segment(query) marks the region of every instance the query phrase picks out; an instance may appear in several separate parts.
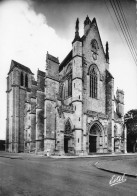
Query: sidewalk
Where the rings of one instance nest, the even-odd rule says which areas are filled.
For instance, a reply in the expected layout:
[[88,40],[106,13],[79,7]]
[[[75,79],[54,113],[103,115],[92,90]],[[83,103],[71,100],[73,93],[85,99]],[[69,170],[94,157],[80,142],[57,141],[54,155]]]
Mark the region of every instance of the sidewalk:
[[0,157],[8,158],[13,159],[22,159],[34,157],[36,158],[45,157],[42,155],[38,155],[34,153],[12,153],[1,151],[0,152]]
[[110,157],[125,156],[137,156],[137,153],[128,153],[124,154],[123,153],[119,154],[100,154],[86,155],[72,156],[59,156],[53,155],[55,156],[50,156],[51,158],[58,159],[68,159],[83,158],[90,158],[105,157]]
[[133,177],[137,177],[137,158],[133,159],[125,160],[121,160],[108,161],[97,162],[96,161],[95,166],[99,169],[110,172],[123,175],[125,174],[127,176]]
[[[132,156],[136,156],[137,158],[137,153],[128,153],[124,154],[123,153],[119,154],[99,154],[87,155],[71,156],[64,156],[66,155],[59,156],[55,155],[47,156],[54,159],[70,159],[85,158],[91,158],[106,157],[115,157],[130,156],[128,157]],[[37,158],[44,157],[42,158],[47,157],[46,155],[31,153],[12,153],[1,151],[0,152],[0,157],[11,158],[15,159],[14,158],[22,159],[26,157],[26,158],[33,157]]]

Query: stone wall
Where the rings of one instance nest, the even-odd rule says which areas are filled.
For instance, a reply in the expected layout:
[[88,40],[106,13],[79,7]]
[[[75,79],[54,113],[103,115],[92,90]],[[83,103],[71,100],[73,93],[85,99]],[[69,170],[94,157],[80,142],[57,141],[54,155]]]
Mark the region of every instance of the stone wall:
[[45,112],[44,117],[44,150],[46,154],[48,150],[50,153],[54,153],[55,149],[55,140],[56,120],[56,108],[55,110],[58,95],[59,89],[59,66],[58,59],[48,54],[47,55],[46,63],[46,67],[45,86],[45,97],[44,108]]
[[44,106],[45,90],[45,73],[39,70],[38,69],[37,78],[37,85],[38,89],[37,90],[37,95],[36,104],[37,102],[36,111],[36,149],[37,153],[39,151],[43,151],[44,149]]
[[114,145],[113,147],[114,143],[113,144],[114,136],[114,80],[108,71],[106,73],[106,113],[108,116],[108,125],[107,129],[108,133],[108,149],[109,151],[113,151],[114,149]]
[[25,102],[26,92],[24,88],[22,88],[24,87],[20,88],[19,97],[20,95],[19,102],[19,123],[20,121],[19,126],[19,152],[23,152],[24,150],[24,116]]

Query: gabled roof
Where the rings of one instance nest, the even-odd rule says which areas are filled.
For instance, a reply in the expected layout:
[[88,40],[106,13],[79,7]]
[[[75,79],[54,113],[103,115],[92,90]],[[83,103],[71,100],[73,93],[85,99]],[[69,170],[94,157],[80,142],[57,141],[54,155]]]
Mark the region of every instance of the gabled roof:
[[52,61],[58,64],[59,64],[59,59],[53,56],[48,53],[47,54],[47,59]]
[[[104,49],[100,35],[100,34],[96,20],[95,16],[92,21],[91,20],[90,29],[94,26],[96,27],[99,37],[100,42],[103,50],[104,56],[105,54],[105,53]],[[88,35],[84,35],[81,37],[81,41],[84,41],[87,36]],[[89,31],[88,32],[89,34]]]
[[10,74],[12,70],[16,67],[19,69],[20,69],[34,75],[29,68],[13,60],[12,59],[10,69],[8,74]]

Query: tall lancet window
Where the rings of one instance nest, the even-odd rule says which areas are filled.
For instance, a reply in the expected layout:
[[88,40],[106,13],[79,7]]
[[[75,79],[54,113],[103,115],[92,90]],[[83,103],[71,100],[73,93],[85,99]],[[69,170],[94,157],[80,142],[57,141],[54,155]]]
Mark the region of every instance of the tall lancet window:
[[28,75],[26,73],[25,78],[25,87],[28,87]]
[[97,89],[98,91],[97,87],[98,85],[97,74],[94,68],[93,68],[90,73],[90,97],[95,98],[97,98]]
[[72,75],[70,75],[68,79],[68,97],[72,96]]
[[20,83],[22,87],[24,84],[24,79],[23,72],[21,72],[20,79]]

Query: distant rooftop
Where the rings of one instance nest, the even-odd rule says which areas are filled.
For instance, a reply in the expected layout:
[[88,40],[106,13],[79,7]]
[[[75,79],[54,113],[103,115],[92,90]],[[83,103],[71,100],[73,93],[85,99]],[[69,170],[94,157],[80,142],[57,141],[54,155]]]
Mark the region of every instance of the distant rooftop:
[[38,69],[37,74],[38,75],[45,77],[45,72],[42,71]]

